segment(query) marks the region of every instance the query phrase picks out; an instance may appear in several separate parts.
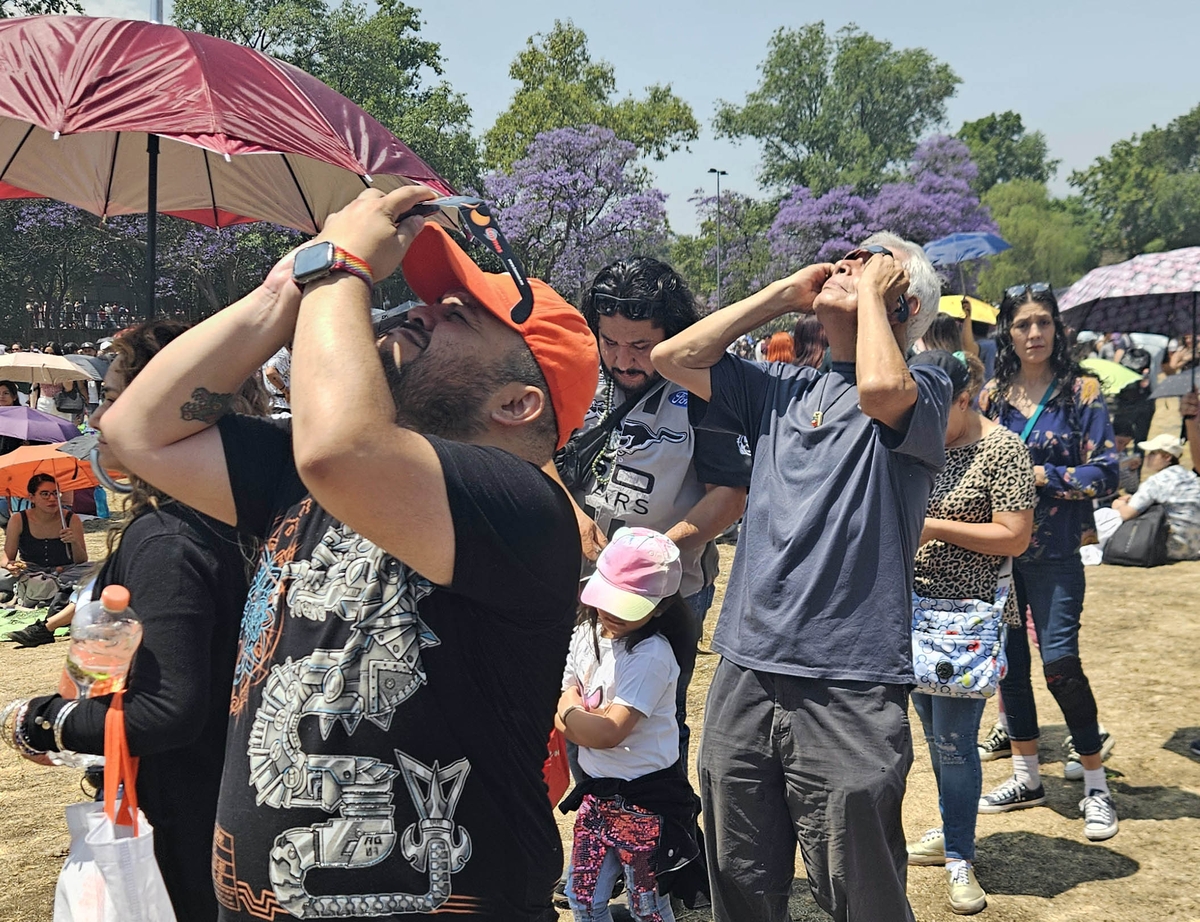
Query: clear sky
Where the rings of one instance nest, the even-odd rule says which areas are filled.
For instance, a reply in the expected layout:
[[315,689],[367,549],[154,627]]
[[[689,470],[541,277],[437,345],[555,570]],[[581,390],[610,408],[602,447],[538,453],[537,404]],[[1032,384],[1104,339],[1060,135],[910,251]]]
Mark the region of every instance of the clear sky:
[[[511,99],[514,87],[506,72],[530,34],[548,31],[556,18],[570,18],[587,33],[592,55],[613,64],[620,93],[639,93],[647,85],[665,81],[692,107],[703,128],[700,140],[653,167],[657,185],[669,195],[668,208],[675,230],[694,231],[696,217],[688,199],[699,186],[713,192],[709,166],[728,170],[722,186],[755,195],[758,146],[714,138],[710,124],[718,99],[740,103],[756,85],[770,35],[779,27],[797,27],[823,18],[830,32],[852,21],[871,34],[898,47],[923,47],[953,68],[963,81],[948,107],[947,131],[954,132],[966,121],[1011,108],[1021,114],[1027,128],[1044,132],[1053,157],[1063,160],[1052,190],[1067,194],[1066,176],[1107,152],[1115,141],[1167,122],[1200,104],[1200,75],[1196,45],[1200,30],[1200,1],[1185,0],[1010,0],[988,3],[942,0],[912,0],[908,3],[867,0],[838,5],[774,0],[611,0],[588,4],[525,0],[495,2],[407,0],[423,11],[424,37],[441,43],[446,77],[471,103],[475,132],[486,130]],[[148,18],[148,0],[82,0],[89,14]]]

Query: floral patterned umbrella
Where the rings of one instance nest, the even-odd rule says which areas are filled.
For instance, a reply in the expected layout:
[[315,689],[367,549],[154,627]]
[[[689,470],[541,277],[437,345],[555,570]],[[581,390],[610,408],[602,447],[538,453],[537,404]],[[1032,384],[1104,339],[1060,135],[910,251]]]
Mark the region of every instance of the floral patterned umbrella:
[[1194,330],[1200,291],[1200,247],[1190,247],[1162,253],[1143,254],[1121,263],[1094,269],[1073,285],[1059,301],[1064,322],[1078,330],[1086,329],[1104,332],[1150,332],[1171,335]]

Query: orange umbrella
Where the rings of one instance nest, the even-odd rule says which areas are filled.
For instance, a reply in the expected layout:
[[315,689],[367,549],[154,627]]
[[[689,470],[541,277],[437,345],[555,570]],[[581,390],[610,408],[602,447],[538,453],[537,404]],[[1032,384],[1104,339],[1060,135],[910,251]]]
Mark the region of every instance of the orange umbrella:
[[[37,474],[49,474],[55,478],[59,490],[63,492],[95,486],[100,483],[89,463],[58,451],[59,446],[66,443],[23,446],[0,456],[0,492],[24,497],[27,493],[28,480]],[[124,477],[120,472],[110,472],[113,477]]]

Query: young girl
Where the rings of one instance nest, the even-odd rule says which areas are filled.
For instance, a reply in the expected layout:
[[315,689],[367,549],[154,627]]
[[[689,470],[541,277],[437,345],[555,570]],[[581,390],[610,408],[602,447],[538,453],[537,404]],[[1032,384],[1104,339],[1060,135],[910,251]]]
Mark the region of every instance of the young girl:
[[579,763],[586,776],[559,807],[565,812],[578,809],[566,891],[576,921],[609,922],[608,902],[619,874],[624,876],[631,914],[640,922],[674,922],[668,893],[660,891],[659,876],[679,869],[699,854],[692,834],[697,803],[680,762],[675,703],[679,652],[688,639],[689,610],[678,592],[682,571],[677,546],[662,534],[646,528],[620,528],[599,556],[596,571],[582,590],[580,622],[573,635],[555,724],[579,749]]

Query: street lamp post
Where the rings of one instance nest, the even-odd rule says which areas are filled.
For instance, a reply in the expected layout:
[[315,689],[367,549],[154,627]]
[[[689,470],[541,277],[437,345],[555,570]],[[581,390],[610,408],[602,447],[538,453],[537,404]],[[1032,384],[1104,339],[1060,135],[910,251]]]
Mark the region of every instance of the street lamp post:
[[717,294],[717,310],[722,307],[722,287],[721,264],[722,249],[721,236],[721,217],[720,184],[721,177],[727,175],[727,171],[714,168],[709,168],[707,172],[716,176],[717,249],[716,268]]

